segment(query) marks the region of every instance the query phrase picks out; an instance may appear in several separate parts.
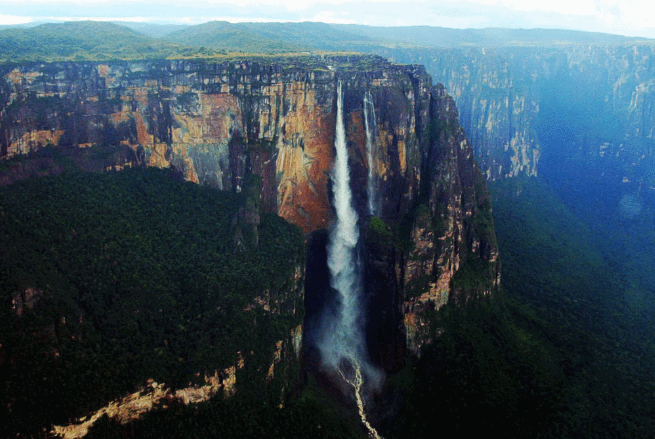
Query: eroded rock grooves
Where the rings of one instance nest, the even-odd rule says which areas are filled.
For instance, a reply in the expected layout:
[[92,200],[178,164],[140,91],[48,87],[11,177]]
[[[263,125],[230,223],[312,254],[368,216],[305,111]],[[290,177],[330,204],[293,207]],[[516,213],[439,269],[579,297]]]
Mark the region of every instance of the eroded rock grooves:
[[[654,45],[634,42],[623,44],[556,44],[552,46],[514,46],[491,48],[420,49],[416,50],[393,49],[384,52],[400,62],[420,62],[445,85],[458,104],[461,122],[476,151],[476,156],[487,179],[491,180],[519,176],[558,176],[564,163],[569,174],[590,175],[615,182],[636,190],[643,169],[652,165],[655,113],[651,110],[653,103],[653,71],[651,64],[655,51]],[[649,184],[655,187],[651,176]]]
[[379,210],[379,204],[376,177],[375,169],[376,165],[375,159],[378,154],[374,149],[376,145],[375,133],[375,129],[377,125],[375,114],[375,109],[372,102],[370,91],[366,91],[363,98],[366,135],[366,149],[368,166],[367,183],[368,207],[369,215],[376,216]]
[[335,144],[336,156],[332,175],[333,187],[333,201],[336,214],[336,221],[330,232],[327,253],[330,283],[338,295],[336,314],[333,318],[325,317],[319,345],[324,363],[332,368],[339,368],[341,362],[364,358],[366,353],[362,321],[365,315],[362,311],[361,298],[362,284],[356,249],[359,238],[358,216],[352,205],[352,199],[343,113],[343,103],[342,86],[340,82],[338,88]]
[[[32,160],[10,161],[1,178],[5,184],[29,176],[61,172],[70,161],[88,170],[113,170],[137,166],[173,167],[184,179],[239,193],[248,174],[261,176],[261,210],[276,213],[310,233],[327,227],[333,216],[329,194],[329,176],[333,165],[337,74],[344,87],[345,134],[350,162],[353,205],[360,217],[366,216],[368,178],[378,181],[380,207],[378,215],[391,230],[404,221],[412,224],[411,234],[401,238],[414,243],[411,252],[388,254],[379,280],[397,299],[390,309],[402,308],[407,343],[415,353],[422,343],[420,310],[433,308],[453,298],[464,301],[471,293],[452,284],[456,272],[470,257],[488,261],[486,283],[478,285],[475,294],[491,291],[497,284],[495,239],[488,208],[488,196],[464,133],[458,123],[456,105],[441,86],[434,87],[422,66],[395,65],[373,56],[334,56],[267,60],[249,59],[211,63],[203,61],[164,61],[36,64],[7,68],[2,73],[0,124],[0,150],[4,160],[31,153]],[[372,127],[377,142],[370,167],[366,152],[367,134],[363,96],[369,96]],[[365,284],[368,307],[372,303],[373,288]],[[48,147],[59,154],[33,154]]]

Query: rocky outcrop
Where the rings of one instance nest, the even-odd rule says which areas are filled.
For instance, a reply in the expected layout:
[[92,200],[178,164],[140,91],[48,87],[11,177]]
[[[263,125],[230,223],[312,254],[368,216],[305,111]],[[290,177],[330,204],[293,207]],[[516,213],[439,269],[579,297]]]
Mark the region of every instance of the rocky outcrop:
[[[248,59],[213,63],[187,60],[130,62],[37,64],[6,68],[0,86],[0,153],[9,166],[6,181],[32,174],[22,165],[12,175],[15,160],[30,152],[41,160],[38,172],[49,165],[58,173],[66,160],[91,169],[118,169],[128,166],[172,167],[186,180],[240,193],[256,187],[260,198],[244,195],[246,200],[233,222],[236,252],[256,245],[259,212],[275,212],[312,235],[328,228],[332,219],[330,174],[333,160],[337,84],[341,81],[344,91],[344,111],[354,203],[364,227],[372,222],[366,208],[368,168],[363,98],[368,92],[376,113],[373,171],[382,207],[378,219],[390,236],[382,243],[372,231],[363,242],[364,263],[372,269],[366,287],[369,316],[369,344],[374,343],[373,356],[388,369],[398,368],[407,345],[415,354],[428,339],[427,328],[430,313],[452,299],[462,304],[475,295],[490,293],[497,285],[496,246],[487,192],[466,137],[458,123],[456,105],[441,86],[434,87],[424,67],[394,65],[376,56],[310,57],[269,60]],[[246,183],[256,177],[256,186]]]
[[0,144],[2,157],[10,158],[50,146],[77,150],[72,155],[77,159],[85,148],[93,148],[98,154],[111,155],[126,150],[133,154],[124,154],[123,163],[115,163],[114,157],[107,157],[105,168],[120,166],[154,166],[175,168],[188,180],[227,190],[241,191],[247,171],[263,178],[262,200],[264,211],[275,211],[308,231],[326,226],[329,213],[327,198],[327,177],[331,161],[331,134],[333,130],[334,76],[320,60],[308,59],[295,64],[248,61],[211,64],[198,61],[114,63],[110,64],[64,63],[15,68],[5,73],[0,102],[3,102]]
[[437,49],[394,51],[390,55],[403,62],[423,62],[430,73],[441,81],[457,103],[460,113],[460,121],[469,137],[486,178],[491,180],[501,177],[524,175],[536,176],[541,152],[541,144],[536,134],[541,88],[533,79],[542,73],[550,74],[554,64],[560,61],[557,57],[546,56],[538,58],[531,57],[531,49],[516,48],[509,52],[502,49]]
[[181,403],[185,405],[202,403],[209,400],[221,392],[225,397],[233,394],[236,381],[236,367],[233,366],[220,372],[216,371],[212,376],[205,376],[205,385],[179,389],[173,392],[162,384],[150,379],[146,387],[119,400],[113,401],[93,414],[79,419],[75,423],[65,426],[54,426],[52,434],[64,439],[78,439],[87,435],[91,426],[104,416],[114,420],[123,425],[136,420],[154,409],[177,403]]
[[489,198],[483,178],[475,162],[472,149],[458,121],[457,110],[453,99],[447,95],[443,87],[439,86],[434,89],[430,109],[429,148],[423,164],[422,190],[421,203],[416,207],[409,239],[412,247],[404,253],[402,268],[405,297],[403,308],[404,327],[406,328],[408,345],[411,351],[418,353],[421,345],[430,341],[430,319],[434,314],[428,311],[440,308],[451,300],[461,305],[474,297],[487,294],[499,287],[500,280],[497,248]]
[[635,190],[640,182],[655,187],[652,177],[644,181],[643,170],[653,165],[653,84],[655,80],[651,65],[655,49],[654,45],[584,45],[567,44],[558,46],[450,49],[394,50],[385,53],[401,62],[422,62],[429,73],[442,82],[456,101],[460,112],[460,121],[469,136],[484,174],[490,180],[505,177],[550,174],[563,166],[579,175],[581,166],[589,173],[619,182],[636,182],[631,189]]

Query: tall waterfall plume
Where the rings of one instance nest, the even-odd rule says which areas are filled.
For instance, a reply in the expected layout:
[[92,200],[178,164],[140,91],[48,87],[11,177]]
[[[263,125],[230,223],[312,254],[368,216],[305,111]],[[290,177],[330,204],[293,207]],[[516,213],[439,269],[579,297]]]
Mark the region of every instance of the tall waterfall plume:
[[340,81],[338,87],[336,132],[335,143],[336,155],[332,177],[336,223],[330,231],[327,253],[328,265],[330,273],[330,285],[338,294],[338,308],[335,315],[324,321],[323,332],[317,344],[321,352],[323,365],[339,374],[342,379],[353,388],[361,420],[368,431],[371,438],[379,438],[378,434],[366,419],[363,395],[367,379],[370,385],[377,386],[381,378],[380,373],[368,362],[365,339],[364,317],[361,304],[362,288],[362,279],[357,249],[357,244],[359,237],[358,216],[353,206],[348,163],[348,155],[343,114],[343,101],[342,86]]
[[327,253],[331,287],[336,291],[338,299],[338,308],[335,316],[327,321],[319,345],[323,360],[323,364],[336,369],[343,360],[350,361],[365,355],[364,332],[361,311],[361,276],[358,268],[357,245],[359,234],[357,223],[359,217],[352,204],[352,194],[350,188],[350,180],[343,113],[343,98],[340,82],[338,88],[335,146],[336,152],[335,162],[331,177],[333,185],[334,206],[336,211],[336,222],[330,231]]
[[379,215],[379,203],[375,170],[377,166],[376,163],[376,154],[374,154],[374,149],[376,145],[375,140],[375,132],[377,125],[375,110],[370,91],[368,91],[364,94],[363,105],[366,133],[366,149],[368,165],[367,190],[368,201],[367,204],[369,214],[373,216]]

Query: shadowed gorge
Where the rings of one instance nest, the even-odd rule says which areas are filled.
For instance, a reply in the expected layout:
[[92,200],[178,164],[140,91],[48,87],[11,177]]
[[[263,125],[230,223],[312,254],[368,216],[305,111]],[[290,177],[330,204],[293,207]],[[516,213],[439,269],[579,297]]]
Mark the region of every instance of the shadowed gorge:
[[494,216],[504,268],[504,286],[508,296],[527,305],[555,328],[568,328],[548,337],[559,340],[558,348],[569,363],[566,367],[578,397],[570,412],[578,415],[579,434],[594,437],[651,437],[654,416],[652,390],[655,374],[649,359],[653,357],[653,264],[654,156],[652,99],[653,65],[653,41],[625,41],[620,44],[602,43],[522,46],[508,44],[503,47],[394,50],[385,52],[401,62],[423,62],[429,72],[442,80],[458,104],[461,122],[471,139],[484,175],[493,182]]
[[382,378],[379,371],[369,363],[365,334],[365,329],[367,316],[363,304],[363,284],[362,267],[357,249],[360,234],[357,214],[353,209],[350,185],[350,175],[343,114],[343,96],[342,83],[339,82],[337,93],[337,117],[335,137],[336,158],[331,178],[333,185],[333,202],[336,212],[336,221],[330,230],[327,251],[327,259],[330,276],[330,284],[336,293],[335,310],[327,308],[322,311],[320,327],[317,333],[317,346],[321,354],[321,364],[327,369],[327,373],[337,374],[342,380],[353,388],[360,418],[372,438],[379,438],[378,433],[366,419],[365,402],[366,388],[379,388]]

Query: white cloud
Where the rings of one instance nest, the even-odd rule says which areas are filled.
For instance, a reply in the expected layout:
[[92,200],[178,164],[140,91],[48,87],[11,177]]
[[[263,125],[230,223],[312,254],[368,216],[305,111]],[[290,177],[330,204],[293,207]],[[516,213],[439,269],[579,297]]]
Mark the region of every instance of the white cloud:
[[[309,7],[319,4],[342,5],[348,3],[352,4],[353,0],[202,0],[194,2],[194,6],[211,4],[212,5],[221,5],[244,6],[261,5],[283,7],[288,10],[294,11],[307,9]],[[150,0],[123,0],[118,2],[115,0],[1,0],[0,5],[4,4],[15,4],[19,3],[24,5],[57,4],[110,4],[113,6],[135,4],[139,3],[162,4],[176,4],[181,5],[185,3],[181,0],[164,0],[160,1]],[[356,3],[367,2],[377,2],[390,3],[397,2],[397,0],[357,0]]]
[[624,27],[634,31],[648,29],[654,27],[653,17],[655,13],[655,4],[650,1],[628,1],[606,0],[597,1],[599,14],[598,15],[599,20],[612,28],[620,28]]
[[316,21],[331,23],[354,23],[374,25],[427,25],[460,28],[475,27],[551,27],[615,33],[626,35],[655,37],[655,3],[650,0],[549,0],[539,2],[535,0],[277,0],[195,0],[192,7],[186,7],[182,0],[0,0],[0,9],[5,15],[0,15],[0,24],[16,24],[42,20],[61,21],[68,19],[79,20],[82,16],[93,19],[188,23],[197,24],[212,20],[221,20],[233,22]]
[[510,0],[443,0],[457,8],[456,4],[471,3],[506,8],[514,11],[554,13],[569,16],[594,17],[604,20],[627,22],[637,22],[645,24],[652,23],[652,18],[655,11],[655,4],[650,0],[556,0],[541,1]]
[[55,16],[57,17],[38,17],[35,21],[61,22],[76,21],[90,21],[113,22],[119,21],[128,22],[144,23],[147,22],[155,21],[158,19],[151,17],[81,17],[77,16],[73,17]]
[[[485,5],[505,7],[515,11],[530,12],[553,12],[565,15],[577,15],[582,16],[591,15],[595,15],[595,4],[593,0],[552,0],[536,2],[537,1],[513,0],[472,0],[472,2]],[[455,0],[456,3],[461,1]]]
[[328,23],[337,24],[356,24],[358,20],[354,20],[351,18],[346,18],[350,15],[346,12],[341,12],[337,13],[330,11],[321,11],[308,21]]
[[4,15],[0,14],[0,25],[10,25],[25,24],[29,23],[33,21],[30,17],[25,17],[9,15]]

